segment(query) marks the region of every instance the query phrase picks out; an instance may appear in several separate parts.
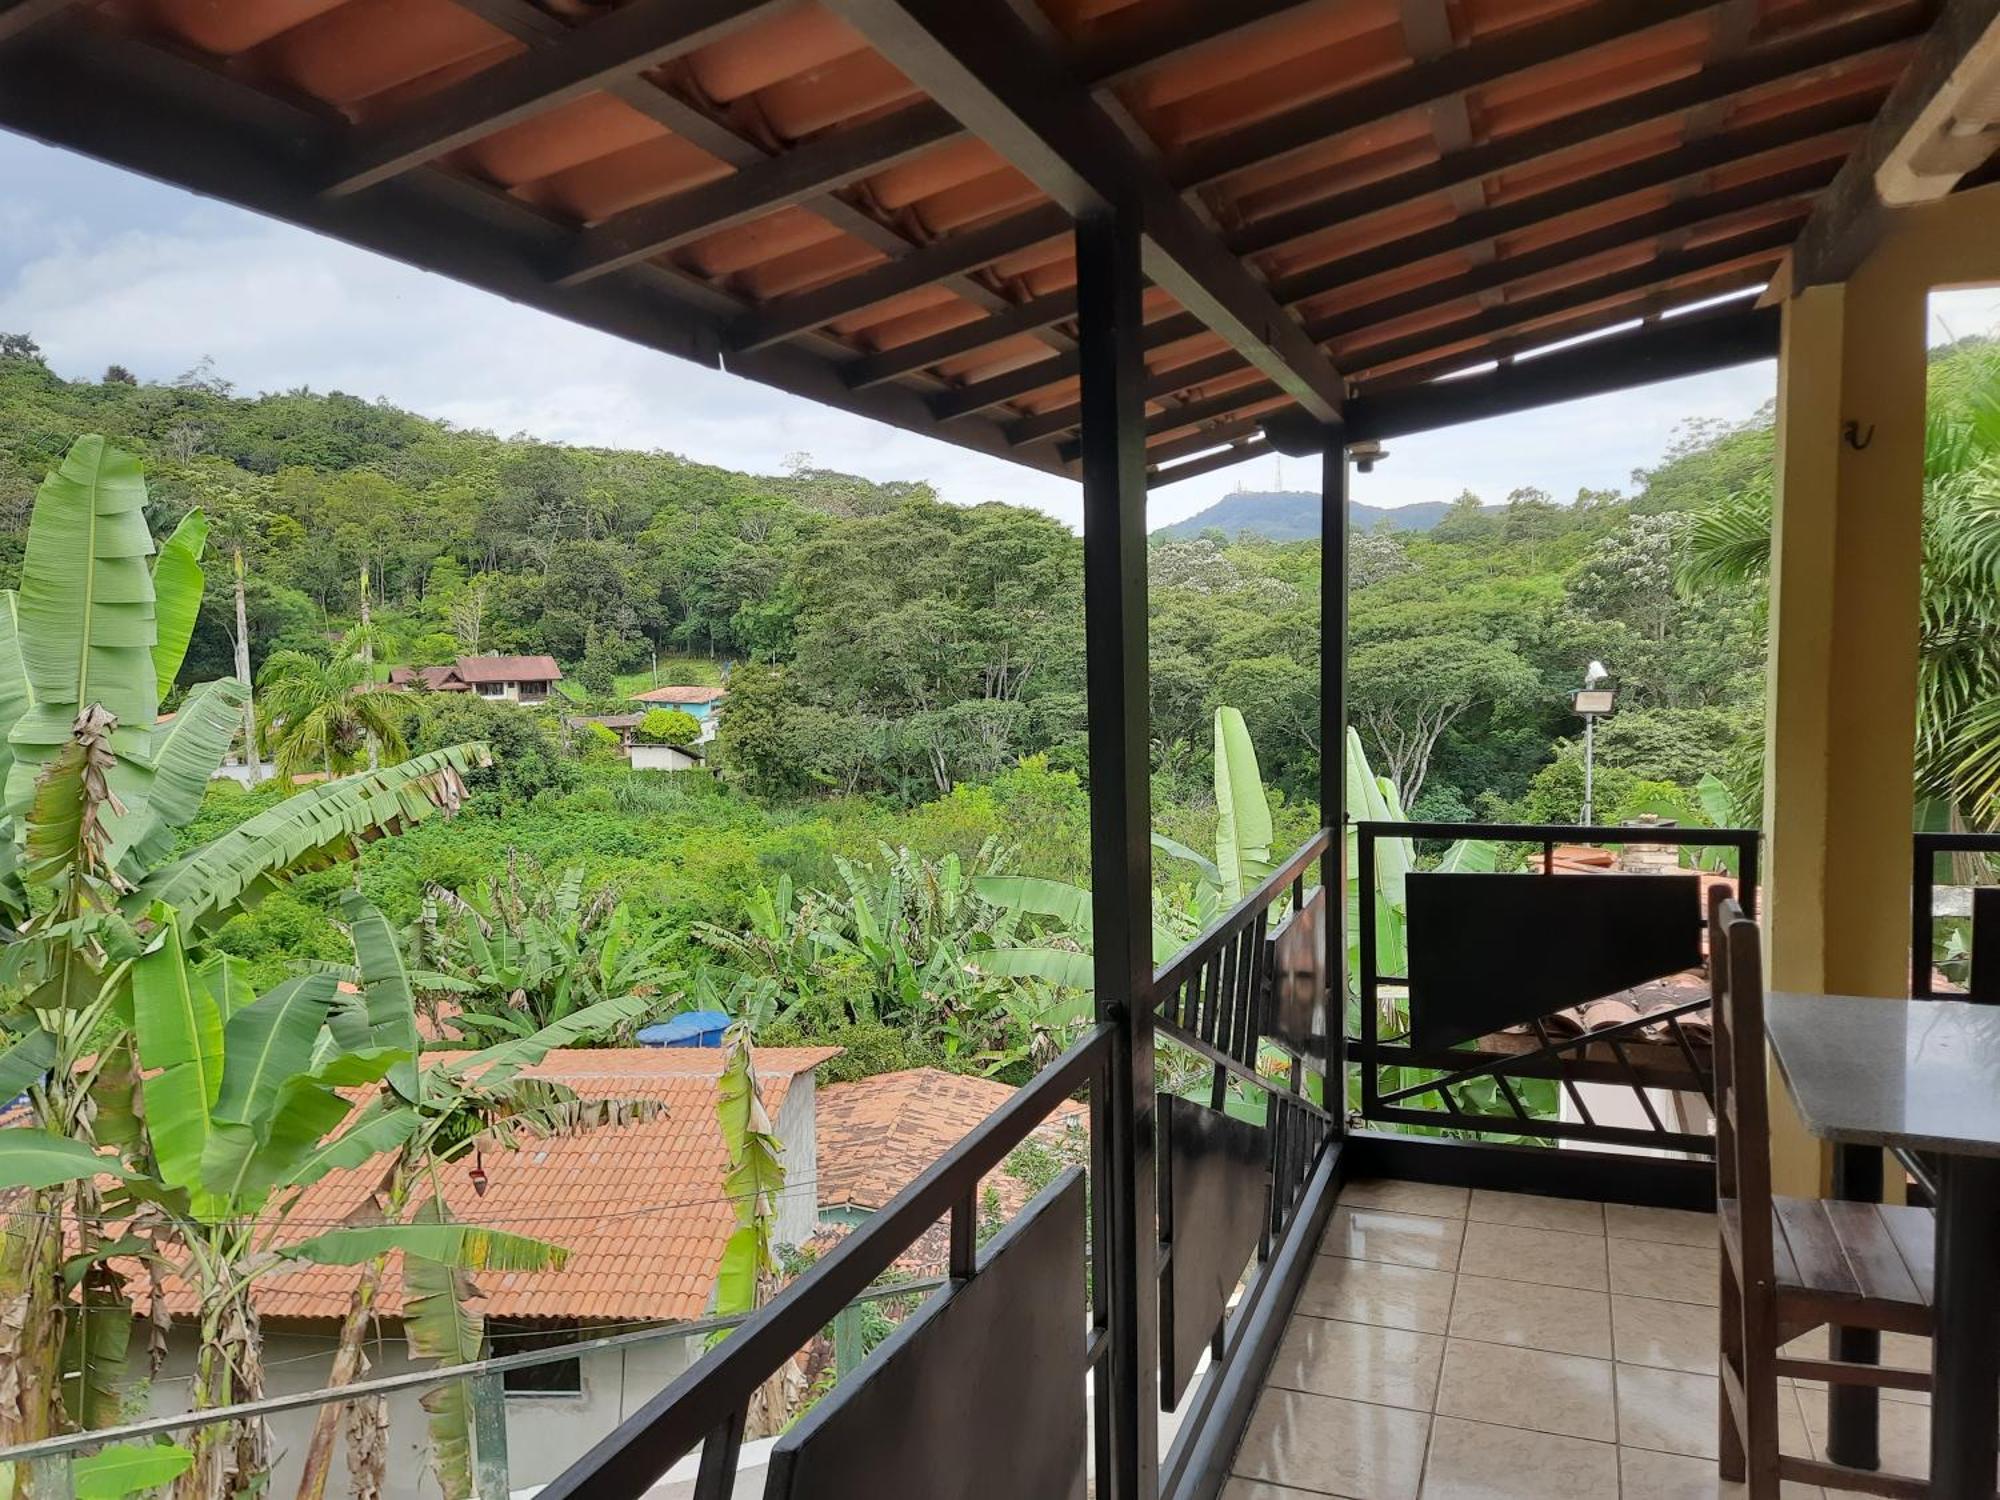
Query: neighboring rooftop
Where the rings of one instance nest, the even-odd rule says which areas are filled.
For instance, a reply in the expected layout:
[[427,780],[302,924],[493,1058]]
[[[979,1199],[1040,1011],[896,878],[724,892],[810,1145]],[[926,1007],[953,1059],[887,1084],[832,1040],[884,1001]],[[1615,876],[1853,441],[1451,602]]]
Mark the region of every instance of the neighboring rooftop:
[[[720,1048],[624,1048],[556,1050],[525,1073],[565,1083],[587,1099],[643,1101],[657,1109],[653,1117],[483,1153],[488,1186],[483,1197],[472,1190],[469,1156],[440,1171],[445,1200],[454,1218],[550,1239],[571,1252],[560,1271],[479,1273],[480,1309],[493,1316],[562,1320],[685,1320],[705,1315],[722,1246],[737,1221],[722,1188],[727,1162],[715,1115],[716,1084],[724,1054]],[[269,1274],[256,1283],[255,1306],[266,1317],[334,1321],[346,1315],[357,1269],[303,1265]],[[305,1191],[284,1236],[295,1239],[344,1219],[362,1205],[381,1179],[381,1162],[331,1174]],[[779,1120],[795,1080],[838,1054],[839,1048],[760,1048],[754,1055],[766,1109]],[[393,1266],[377,1306],[389,1318],[401,1314],[401,1273]],[[170,1281],[169,1303],[177,1316],[196,1310],[187,1288]],[[791,1164],[792,1175],[804,1180],[810,1172]],[[454,1055],[426,1052],[427,1063]]]
[[523,656],[507,655],[459,656],[454,663],[433,666],[392,668],[389,681],[395,687],[416,687],[432,691],[463,691],[477,686],[514,682],[553,682],[562,679],[561,669],[553,657],[545,654]]
[[[922,1172],[1014,1095],[1013,1086],[924,1067],[825,1086],[817,1092],[820,1208],[878,1211]],[[1026,1186],[1003,1169],[988,1176],[980,1191],[996,1191],[1005,1210],[1014,1212],[1031,1196]],[[1053,1143],[1070,1128],[1081,1129],[1088,1123],[1088,1108],[1073,1101],[1063,1105],[1039,1134]]]
[[632,701],[650,704],[686,704],[695,705],[719,702],[726,696],[726,691],[722,686],[699,685],[670,685],[658,687],[632,695]]

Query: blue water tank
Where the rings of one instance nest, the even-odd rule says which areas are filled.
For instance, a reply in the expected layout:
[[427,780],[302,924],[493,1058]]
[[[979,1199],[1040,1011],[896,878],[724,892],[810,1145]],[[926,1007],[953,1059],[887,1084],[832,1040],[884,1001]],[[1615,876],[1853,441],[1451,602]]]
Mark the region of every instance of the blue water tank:
[[719,1045],[731,1019],[727,1014],[717,1011],[691,1011],[640,1028],[636,1034],[641,1045],[656,1047],[711,1047]]

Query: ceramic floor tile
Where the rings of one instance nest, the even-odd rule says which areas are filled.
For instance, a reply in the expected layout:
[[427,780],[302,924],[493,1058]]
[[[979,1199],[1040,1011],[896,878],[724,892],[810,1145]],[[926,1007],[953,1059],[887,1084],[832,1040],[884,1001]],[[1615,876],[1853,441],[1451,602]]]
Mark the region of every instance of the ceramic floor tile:
[[1441,1416],[1435,1422],[1423,1490],[1424,1500],[1605,1500],[1619,1493],[1617,1450],[1609,1444]]
[[1719,1315],[1683,1303],[1628,1296],[1612,1296],[1610,1302],[1616,1358],[1622,1363],[1687,1371],[1712,1376],[1718,1369]]
[[[1621,1500],[1742,1500],[1748,1490],[1740,1483],[1720,1481],[1715,1461],[1641,1449],[1621,1448],[1620,1453]],[[1787,1481],[1781,1485],[1781,1500],[1821,1500],[1822,1492],[1816,1488]]]
[[1614,1237],[1666,1243],[1713,1247],[1719,1242],[1715,1216],[1711,1213],[1615,1204],[1605,1204],[1604,1213],[1607,1233]]
[[1617,1437],[1613,1370],[1609,1361],[1451,1338],[1447,1344],[1436,1409],[1439,1415],[1449,1415],[1536,1431],[1609,1442]]
[[1223,1489],[1221,1500],[1323,1500],[1322,1494],[1233,1477]]
[[1474,1222],[1468,1224],[1458,1266],[1463,1273],[1594,1291],[1607,1290],[1606,1241],[1601,1237],[1556,1231]]
[[1622,1364],[1617,1367],[1618,1439],[1622,1445],[1712,1459],[1718,1452],[1717,1380],[1712,1376]]
[[1595,1202],[1475,1189],[1472,1194],[1468,1216],[1473,1220],[1522,1227],[1590,1234],[1603,1234],[1605,1222],[1603,1206]]
[[1401,1212],[1460,1218],[1466,1215],[1469,1190],[1459,1187],[1381,1179],[1361,1179],[1344,1183],[1338,1195],[1339,1204],[1354,1207],[1369,1207]]
[[[1929,1477],[1930,1412],[1926,1407],[1905,1403],[1884,1401],[1879,1408],[1879,1455],[1883,1471],[1919,1478]],[[1823,1393],[1797,1392],[1813,1456],[1826,1459],[1827,1405]]]
[[1718,1302],[1719,1252],[1716,1248],[1612,1238],[1608,1242],[1611,1292],[1617,1294],[1715,1306]]
[[1284,1390],[1267,1390],[1260,1399],[1232,1468],[1238,1477],[1356,1500],[1417,1500],[1431,1418],[1422,1413]]
[[1445,1340],[1436,1335],[1306,1316],[1292,1318],[1265,1383],[1269,1386],[1429,1411],[1435,1398]]
[[1442,1271],[1315,1255],[1294,1310],[1301,1314],[1442,1335],[1447,1327],[1455,1278]]
[[1603,1358],[1613,1355],[1610,1299],[1606,1293],[1460,1274],[1452,1307],[1448,1332],[1455,1337]]
[[1322,1254],[1450,1271],[1456,1269],[1464,1224],[1462,1220],[1343,1205],[1335,1209],[1318,1248]]

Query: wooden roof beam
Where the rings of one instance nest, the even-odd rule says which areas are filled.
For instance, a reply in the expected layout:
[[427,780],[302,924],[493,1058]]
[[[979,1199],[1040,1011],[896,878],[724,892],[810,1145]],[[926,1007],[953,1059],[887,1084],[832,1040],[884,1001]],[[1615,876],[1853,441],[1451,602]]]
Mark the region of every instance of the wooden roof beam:
[[1169,168],[1175,186],[1187,191],[1222,179],[1249,167],[1266,165],[1334,137],[1586,51],[1710,9],[1718,0],[1602,0],[1537,24],[1518,28],[1492,41],[1459,48],[1377,80],[1308,103],[1189,148]]
[[1348,442],[1378,441],[1730,367],[1776,356],[1780,321],[1776,310],[1730,307],[1712,313],[1690,314],[1511,365],[1488,374],[1425,384],[1382,396],[1355,396],[1345,420]]
[[963,122],[1073,216],[1112,207],[1136,215],[1142,227],[1144,268],[1149,277],[1323,421],[1337,417],[1345,388],[1337,369],[1120,132],[1087,91],[1008,9],[994,0],[823,0],[929,96],[946,102]]
[[843,377],[851,389],[862,389],[914,373],[925,368],[973,352],[1008,338],[1068,320],[1076,316],[1078,301],[1074,287],[1020,303],[966,325],[856,358],[843,368]]
[[567,37],[484,70],[420,101],[378,126],[355,132],[326,191],[336,197],[368,188],[500,130],[705,45],[735,29],[782,8],[782,0],[635,0],[622,8],[574,29]]
[[1203,476],[1277,451],[1268,441],[1260,437],[1237,443],[1213,453],[1155,470],[1149,474],[1146,485],[1149,491],[1187,479]]
[[740,318],[727,332],[728,345],[738,353],[756,350],[863,311],[893,297],[1027,249],[1070,231],[1070,218],[1058,205],[1046,204],[1027,212],[953,234],[884,264],[809,291],[774,299]]
[[[957,419],[1024,396],[1078,375],[1080,364],[1074,353],[1036,361],[1005,373],[949,390],[931,398],[931,411],[941,421]],[[1156,318],[1144,326],[1140,338],[1141,351],[1150,351],[1203,332],[1203,324],[1191,314],[1182,313]]]
[[584,231],[557,284],[575,285],[651,257],[708,234],[823,195],[963,134],[962,129],[944,108],[926,101],[746,165],[730,176],[618,214]]
[[[1872,100],[1850,100],[1774,120],[1751,129],[1682,146],[1641,161],[1428,228],[1309,269],[1273,283],[1274,295],[1287,304],[1332,292],[1395,269],[1623,200],[1649,190],[1695,179],[1724,166],[1732,166],[1863,125],[1873,114]],[[1835,176],[1839,155],[1830,149],[1825,160],[1746,183],[1727,200],[1749,204],[1818,189]],[[1683,201],[1697,205],[1712,200],[1691,196]]]
[[[1229,247],[1243,254],[1255,253],[1433,192],[1479,191],[1484,178],[1576,147],[1580,139],[1723,102],[1780,79],[1854,61],[1911,39],[1929,12],[1922,2],[1887,14],[1870,11],[1715,65],[1695,76],[1587,112],[1580,121],[1564,121],[1460,152],[1436,164],[1253,223],[1229,238]],[[1759,123],[1488,211],[1493,217],[1467,222],[1469,216],[1342,261],[1336,271],[1348,281],[1426,255],[1446,252],[1630,193],[1679,181],[1866,120],[1873,115],[1874,99],[1856,97]],[[938,335],[932,348],[911,347],[855,361],[856,386],[901,376],[1006,339],[1040,319],[1033,302]],[[1043,379],[1012,371],[986,394],[982,382],[936,398],[941,417],[984,409],[1074,374],[1074,368],[1042,361]],[[1408,0],[1413,6],[1435,5],[1436,0]]]
[[1449,155],[1436,162],[1256,220],[1229,237],[1230,248],[1241,254],[1254,254],[1487,177],[1523,168],[1603,137],[1652,124],[1787,79],[1850,63],[1919,36],[1933,6],[1926,0],[1889,12],[1868,12],[1819,27],[1802,36],[1764,46],[1682,78],[1567,117]]
[[[1546,274],[1601,256],[1637,247],[1673,230],[1719,226],[1750,211],[1802,199],[1834,175],[1832,162],[1680,202],[1520,255],[1510,257],[1394,295],[1381,297],[1326,315],[1308,324],[1309,335],[1322,341],[1344,338],[1373,327],[1440,308],[1487,290]],[[1744,241],[1788,243],[1794,231],[1793,224],[1782,221],[1730,235],[1720,243]]]
[[1188,56],[1217,41],[1245,38],[1318,0],[1232,0],[1226,5],[1207,0],[1180,0],[1177,6],[1148,5],[1110,14],[1100,31],[1071,52],[1071,73],[1095,90],[1109,89],[1155,67]]
[[1847,279],[1883,237],[1898,208],[1944,195],[2000,147],[2000,0],[1947,0],[1941,15],[1880,111],[1865,140],[1818,203],[1800,235],[1791,261],[1789,284],[1792,292]]
[[[1213,380],[1241,373],[1247,367],[1240,355],[1229,350],[1219,354],[1150,374],[1142,387],[1142,396],[1149,401],[1158,400]],[[1019,419],[1005,428],[1009,441],[1017,447],[1043,441],[1076,429],[1081,417],[1080,405],[1072,403]]]

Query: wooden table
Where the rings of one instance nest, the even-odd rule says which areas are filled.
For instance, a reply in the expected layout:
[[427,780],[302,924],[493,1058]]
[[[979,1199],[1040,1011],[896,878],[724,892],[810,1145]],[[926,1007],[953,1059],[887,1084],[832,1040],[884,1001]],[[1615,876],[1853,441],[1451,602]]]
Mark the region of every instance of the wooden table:
[[1931,1493],[1942,1500],[1992,1500],[2000,1455],[2000,1178],[2000,1007],[1953,1001],[1773,993],[1766,1004],[1768,1038],[1807,1130],[1840,1145],[1917,1150],[1939,1159],[1931,1447]]

